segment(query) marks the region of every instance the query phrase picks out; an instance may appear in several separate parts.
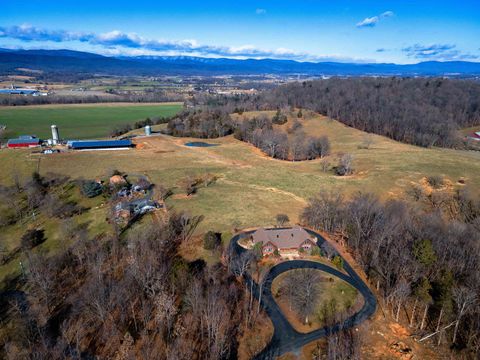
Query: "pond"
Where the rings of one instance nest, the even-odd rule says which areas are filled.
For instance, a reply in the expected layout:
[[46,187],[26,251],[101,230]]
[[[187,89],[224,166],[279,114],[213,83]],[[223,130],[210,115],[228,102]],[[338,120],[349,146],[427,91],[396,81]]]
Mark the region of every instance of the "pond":
[[214,144],[202,142],[189,142],[184,144],[186,145],[184,146],[195,147],[209,147],[218,146],[218,144]]

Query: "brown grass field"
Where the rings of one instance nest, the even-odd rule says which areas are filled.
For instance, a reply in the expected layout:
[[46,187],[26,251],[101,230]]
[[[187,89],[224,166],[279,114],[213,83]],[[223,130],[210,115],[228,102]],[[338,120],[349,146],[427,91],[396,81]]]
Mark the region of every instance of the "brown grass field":
[[186,176],[210,173],[218,177],[217,183],[201,189],[193,196],[173,196],[168,203],[176,209],[189,211],[193,214],[203,214],[205,218],[199,230],[228,231],[234,225],[242,227],[262,226],[272,224],[277,213],[286,213],[293,222],[297,222],[301,212],[310,197],[321,191],[337,191],[349,195],[360,191],[376,193],[385,199],[394,197],[401,198],[412,184],[419,184],[425,176],[442,175],[457,187],[457,181],[461,178],[474,189],[480,189],[480,152],[433,148],[427,149],[399,143],[381,136],[371,135],[373,142],[369,149],[358,149],[365,137],[365,133],[345,126],[334,120],[316,114],[303,121],[305,133],[312,135],[328,135],[332,144],[332,154],[328,158],[332,166],[336,164],[339,153],[345,152],[353,154],[355,172],[353,176],[341,177],[335,176],[332,171],[322,172],[319,159],[305,162],[293,162],[271,159],[249,144],[238,141],[231,136],[207,141],[221,146],[204,148],[188,147],[183,145],[192,139],[171,137],[162,135],[136,139],[137,149],[122,151],[71,152],[51,155],[38,155],[29,150],[0,150],[0,183],[12,182],[12,172],[26,175],[38,168],[41,173],[53,172],[68,175],[72,178],[92,178],[103,176],[111,170],[116,169],[130,173],[146,173],[155,183],[175,187],[175,192],[181,194],[180,183]]

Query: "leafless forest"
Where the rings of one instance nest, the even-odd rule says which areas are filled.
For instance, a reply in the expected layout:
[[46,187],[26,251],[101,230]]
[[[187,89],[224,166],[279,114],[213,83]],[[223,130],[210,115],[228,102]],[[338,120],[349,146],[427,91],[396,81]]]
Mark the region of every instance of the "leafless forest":
[[469,189],[462,189],[450,195],[438,190],[426,196],[418,187],[411,190],[411,201],[392,200],[384,203],[373,195],[359,194],[349,201],[338,195],[322,193],[312,199],[302,215],[304,221],[312,227],[336,234],[353,254],[381,295],[383,303],[397,321],[403,319],[421,335],[434,334],[436,342],[450,345],[458,351],[463,350],[465,355],[476,357],[480,351],[480,304],[479,300],[480,268],[480,201],[469,193]]
[[[462,147],[463,143],[456,131],[461,128],[480,124],[480,83],[466,80],[398,78],[331,78],[331,79],[289,84],[251,96],[247,95],[234,98],[217,98],[208,102],[223,107],[228,111],[267,110],[281,109],[287,107],[308,109],[333,118],[360,130],[387,136],[395,140],[421,146]],[[207,103],[205,99],[198,103]]]

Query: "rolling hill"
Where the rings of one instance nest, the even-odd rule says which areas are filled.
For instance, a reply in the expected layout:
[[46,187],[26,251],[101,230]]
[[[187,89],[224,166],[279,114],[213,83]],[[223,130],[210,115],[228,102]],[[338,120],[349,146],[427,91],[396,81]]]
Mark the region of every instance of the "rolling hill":
[[19,68],[33,69],[48,72],[63,73],[72,72],[90,74],[128,75],[258,75],[265,74],[288,75],[301,74],[313,76],[450,76],[466,77],[480,76],[480,63],[460,61],[444,62],[430,61],[404,65],[385,63],[300,62],[289,60],[261,59],[247,59],[243,60],[223,58],[207,58],[183,56],[108,57],[90,53],[67,50],[20,50],[0,49],[0,74],[11,74],[17,72]]

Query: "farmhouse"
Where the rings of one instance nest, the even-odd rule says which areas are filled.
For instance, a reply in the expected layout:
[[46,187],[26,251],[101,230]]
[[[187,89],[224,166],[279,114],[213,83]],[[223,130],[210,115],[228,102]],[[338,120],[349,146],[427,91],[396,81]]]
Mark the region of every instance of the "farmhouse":
[[283,253],[297,253],[300,251],[310,251],[315,244],[315,241],[309,233],[299,226],[296,226],[292,228],[270,229],[260,228],[252,234],[253,245],[261,244],[263,255],[267,255],[272,254],[276,251]]

